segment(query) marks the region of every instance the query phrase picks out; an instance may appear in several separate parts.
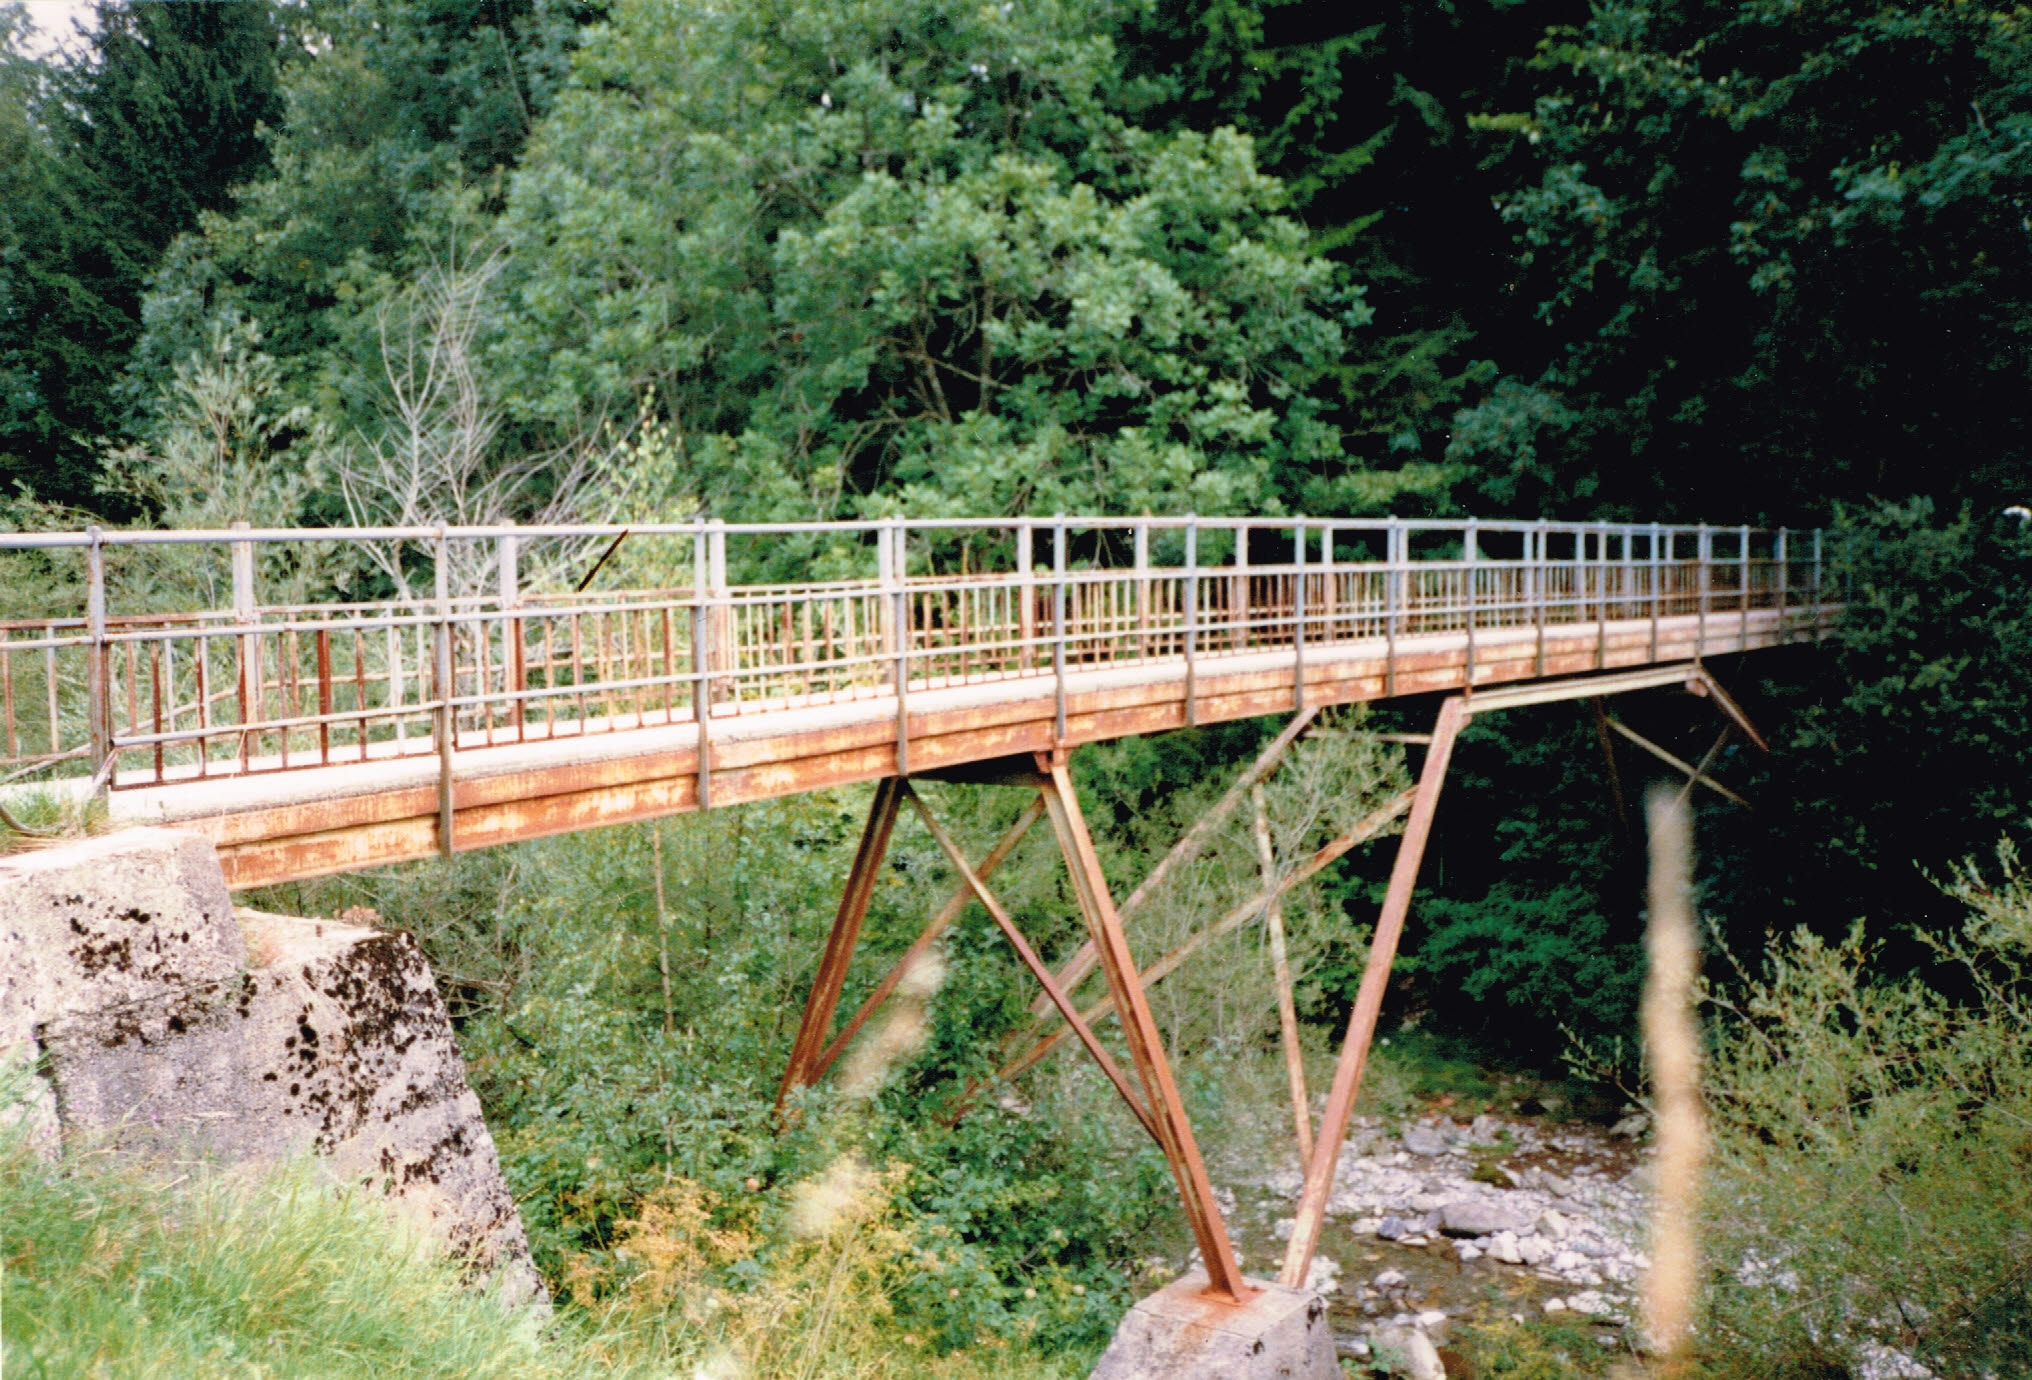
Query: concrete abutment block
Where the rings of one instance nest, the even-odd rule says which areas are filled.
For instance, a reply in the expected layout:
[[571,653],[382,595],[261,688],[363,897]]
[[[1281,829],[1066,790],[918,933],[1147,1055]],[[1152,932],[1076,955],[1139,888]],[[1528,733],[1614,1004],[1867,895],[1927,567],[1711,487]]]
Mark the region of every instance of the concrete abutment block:
[[1239,1304],[1206,1296],[1206,1273],[1197,1269],[1130,1308],[1089,1380],[1342,1380],[1325,1305],[1317,1294],[1263,1281],[1247,1281],[1259,1291]]
[[232,908],[211,845],[194,836],[147,828],[0,861],[0,1046],[41,1053],[54,1107],[29,1109],[59,1126],[63,1141],[230,1163],[267,1163],[306,1152],[324,1160],[336,1178],[385,1192],[394,1213],[481,1269],[497,1274],[511,1298],[542,1297],[521,1223],[427,963],[410,935]]

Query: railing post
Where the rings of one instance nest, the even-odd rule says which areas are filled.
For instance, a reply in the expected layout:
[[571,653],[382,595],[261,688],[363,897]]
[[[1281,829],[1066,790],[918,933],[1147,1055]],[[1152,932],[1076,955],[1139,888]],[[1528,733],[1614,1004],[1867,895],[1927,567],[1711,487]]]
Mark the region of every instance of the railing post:
[[907,529],[902,518],[890,519],[886,532],[889,548],[887,567],[889,586],[888,601],[892,607],[894,693],[896,701],[896,753],[897,775],[907,777],[909,773],[908,691],[909,663],[912,635],[907,586]]
[[1549,593],[1547,575],[1549,544],[1549,526],[1541,520],[1527,537],[1533,544],[1534,552],[1531,570],[1535,635],[1534,673],[1543,677],[1545,669],[1545,641]]
[[1655,664],[1659,658],[1660,623],[1662,612],[1662,584],[1664,569],[1661,551],[1662,525],[1654,521],[1650,526],[1648,551],[1651,618],[1649,661]]
[[1199,580],[1197,562],[1197,546],[1198,530],[1196,514],[1188,514],[1184,537],[1184,587],[1183,594],[1185,679],[1184,690],[1184,717],[1187,727],[1196,726],[1196,666]]
[[1035,593],[1034,520],[1027,517],[1018,520],[1015,536],[1019,605],[1017,624],[1019,646],[1018,663],[1019,670],[1029,670],[1035,663],[1036,614]]
[[435,668],[437,711],[436,733],[440,771],[438,786],[439,824],[439,853],[450,858],[455,846],[454,823],[455,795],[453,778],[456,730],[455,691],[453,671],[451,607],[449,581],[449,546],[445,527],[440,526],[434,543],[435,645]]
[[1740,614],[1738,652],[1747,651],[1750,605],[1751,563],[1750,559],[1751,529],[1747,524],[1740,526],[1739,563],[1739,608]]
[[1249,635],[1254,626],[1254,612],[1250,591],[1248,541],[1249,529],[1245,522],[1233,528],[1233,568],[1236,573],[1230,577],[1229,619],[1230,627],[1230,646],[1234,651],[1246,650],[1249,644]]
[[1596,523],[1596,592],[1597,636],[1596,669],[1606,669],[1606,626],[1608,619],[1609,589],[1609,528],[1606,520]]
[[[259,636],[243,631],[237,638],[238,703],[240,718],[240,763],[243,772],[250,769],[254,746],[246,726],[263,718]],[[259,614],[256,601],[254,550],[251,541],[237,540],[229,544],[234,606],[234,622],[242,629],[253,627]],[[235,530],[246,531],[250,525],[246,520],[236,520],[230,526]]]
[[87,584],[87,630],[88,728],[93,774],[93,793],[110,784],[114,772],[111,694],[106,626],[107,606],[102,528],[95,524],[87,527],[88,544],[86,548]]
[[694,520],[694,578],[691,617],[693,665],[693,714],[696,730],[697,803],[700,811],[711,809],[711,748],[709,730],[711,715],[711,693],[709,679],[712,661],[711,637],[712,621],[708,615],[707,594],[711,573],[706,517],[701,512]]
[[1335,528],[1329,523],[1322,526],[1320,533],[1320,562],[1323,595],[1319,615],[1322,627],[1322,642],[1329,645],[1336,642],[1339,604],[1335,560]]
[[1385,628],[1386,648],[1385,697],[1395,696],[1397,690],[1397,642],[1408,598],[1408,533],[1401,520],[1391,519],[1386,526],[1385,595]]
[[1789,607],[1789,552],[1788,529],[1782,526],[1777,531],[1775,540],[1776,606],[1779,618],[1779,632],[1782,637],[1790,631]]
[[714,701],[734,699],[738,713],[739,642],[735,632],[727,569],[725,522],[719,518],[711,518],[707,525],[709,620],[713,626],[709,642],[714,657],[712,667],[716,675],[709,692]]
[[1476,656],[1477,588],[1479,566],[1478,525],[1472,519],[1463,527],[1462,542],[1466,642],[1463,684],[1471,690],[1474,683]]
[[1822,631],[1823,573],[1823,530],[1816,527],[1813,532],[1813,625],[1815,642],[1821,641]]
[[1698,610],[1697,637],[1695,659],[1700,660],[1705,656],[1705,627],[1712,600],[1713,530],[1703,522],[1697,529],[1696,563]]
[[1150,593],[1149,560],[1149,525],[1147,521],[1137,521],[1133,530],[1136,603],[1138,629],[1137,650],[1139,659],[1149,657]]
[[[524,738],[525,704],[522,695],[526,688],[524,629],[520,615],[519,572],[519,535],[511,532],[498,537],[498,603],[501,611],[504,635],[503,642],[504,678],[509,696],[510,716],[517,740]],[[491,714],[489,724],[491,740]]]
[[1306,707],[1306,694],[1304,669],[1306,606],[1305,595],[1307,577],[1306,524],[1301,518],[1294,521],[1295,568],[1294,577],[1293,630],[1294,672],[1294,712],[1303,713]]
[[1053,517],[1053,562],[1054,584],[1053,621],[1053,657],[1055,724],[1054,747],[1062,746],[1067,732],[1066,662],[1067,573],[1068,566],[1067,531],[1063,512]]

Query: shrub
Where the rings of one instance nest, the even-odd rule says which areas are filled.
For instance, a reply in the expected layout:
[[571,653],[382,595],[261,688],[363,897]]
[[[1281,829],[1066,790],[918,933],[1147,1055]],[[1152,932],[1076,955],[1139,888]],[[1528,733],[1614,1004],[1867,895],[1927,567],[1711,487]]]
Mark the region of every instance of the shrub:
[[2000,849],[2001,881],[1992,887],[1965,866],[1947,890],[1971,909],[1961,934],[1929,943],[1949,972],[1882,980],[1873,975],[1874,946],[1859,927],[1832,944],[1801,930],[1771,948],[1762,971],[1733,994],[1709,993],[1720,1013],[1710,1085],[1719,1173],[1709,1205],[1712,1283],[1706,1332],[1715,1374],[1772,1377],[1882,1372],[1889,1351],[1912,1357],[1940,1376],[2032,1374],[2032,1028],[2032,884],[2009,846]]

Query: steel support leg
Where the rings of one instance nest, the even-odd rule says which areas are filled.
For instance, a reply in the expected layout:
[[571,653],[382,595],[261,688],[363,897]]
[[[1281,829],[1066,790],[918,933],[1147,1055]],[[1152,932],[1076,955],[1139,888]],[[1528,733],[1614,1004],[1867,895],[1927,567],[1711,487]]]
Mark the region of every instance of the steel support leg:
[[[1118,914],[1125,919],[1139,907],[1173,871],[1190,863],[1248,793],[1278,768],[1286,752],[1319,715],[1318,705],[1300,709],[1221,798],[1193,824],[1119,907]],[[1096,966],[1097,952],[1091,939],[1080,946],[1057,974],[1058,983],[1069,992],[1075,991]],[[1042,997],[1031,1004],[1032,1014],[1042,1016],[1049,1009]]]
[[1343,1145],[1394,957],[1398,946],[1456,736],[1469,717],[1466,698],[1455,695],[1442,703],[1388,887],[1302,1190],[1280,1280],[1293,1288],[1303,1283],[1317,1245],[1340,1151]]
[[1065,765],[1054,757],[1049,762],[1050,782],[1041,789],[1080,906],[1120,1017],[1123,1031],[1208,1274],[1208,1293],[1237,1302],[1256,1292],[1244,1282],[1134,962]]
[[905,791],[902,777],[887,777],[879,783],[861,839],[809,997],[777,1098],[780,1113],[791,1093],[814,1082],[820,1054],[826,1044],[846,975]]
[[[818,1057],[810,1075],[814,1083],[824,1075],[871,1016],[894,991],[906,975],[959,916],[975,895],[964,878],[900,959]],[[978,866],[976,873],[983,882],[994,873],[1045,810],[1041,799],[1034,799]]]
[[908,792],[911,805],[972,893],[988,912],[1021,961],[1043,987],[1049,1000],[1072,1026],[1099,1067],[1146,1130],[1163,1146],[1164,1138],[1155,1119],[1142,1102],[1110,1054],[1098,1040],[1043,961],[981,878],[968,866],[963,854],[914,791]]

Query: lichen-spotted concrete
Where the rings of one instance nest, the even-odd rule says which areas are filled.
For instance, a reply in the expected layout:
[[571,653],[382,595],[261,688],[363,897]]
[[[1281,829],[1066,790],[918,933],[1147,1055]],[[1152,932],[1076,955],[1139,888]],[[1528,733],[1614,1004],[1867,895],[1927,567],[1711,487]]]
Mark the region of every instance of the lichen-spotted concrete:
[[1091,1375],[1091,1380],[1341,1380],[1325,1304],[1317,1294],[1263,1281],[1248,1281],[1259,1291],[1239,1305],[1206,1297],[1207,1278],[1203,1270],[1196,1270],[1131,1307]]
[[165,994],[187,985],[233,976],[245,965],[246,948],[213,847],[201,835],[148,827],[0,857],[0,1048],[30,1040],[36,1026],[69,1013]]
[[41,1048],[65,1142],[234,1163],[265,1163],[305,1152],[323,1158],[339,1179],[385,1192],[397,1214],[489,1273],[515,1298],[542,1295],[523,1231],[428,966],[410,935],[232,908],[210,843],[194,836],[143,829],[29,856],[29,867],[0,868],[0,910],[16,948],[0,959],[18,994],[13,1018]]

